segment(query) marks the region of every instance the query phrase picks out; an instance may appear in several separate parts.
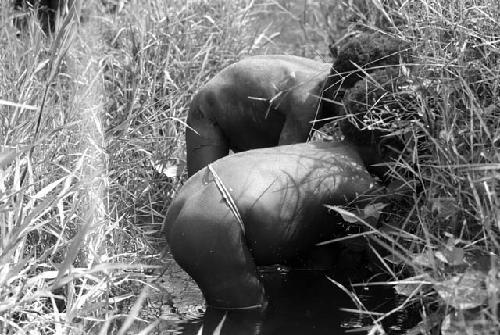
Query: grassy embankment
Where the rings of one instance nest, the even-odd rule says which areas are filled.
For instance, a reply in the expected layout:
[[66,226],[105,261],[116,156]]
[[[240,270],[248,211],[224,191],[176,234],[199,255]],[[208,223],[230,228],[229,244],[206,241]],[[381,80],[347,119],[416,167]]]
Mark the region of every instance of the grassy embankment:
[[[351,13],[310,4],[306,17],[296,16],[297,36],[302,42],[290,47],[294,35],[284,30],[285,39],[269,39],[278,28],[261,24],[270,15],[262,12],[278,6],[259,6],[248,1],[175,3],[132,1],[119,13],[108,13],[99,5],[84,4],[87,21],[77,28],[74,20],[68,20],[55,37],[44,38],[33,19],[21,38],[16,38],[7,4],[1,3],[0,166],[0,323],[2,333],[62,332],[64,328],[105,330],[120,311],[120,300],[126,301],[131,287],[139,288],[154,277],[145,264],[158,264],[159,245],[154,233],[162,223],[161,215],[176,188],[175,169],[183,159],[183,123],[189,98],[201,84],[226,65],[248,53],[287,52],[308,56],[326,55],[327,32],[339,39],[347,30]],[[405,177],[423,185],[423,191],[407,200],[409,210],[395,220],[407,231],[376,233],[412,271],[416,285],[398,286],[400,292],[409,295],[408,302],[421,301],[428,305],[425,332],[445,318],[442,328],[446,334],[460,334],[449,325],[472,319],[487,323],[486,330],[498,330],[498,233],[499,225],[498,180],[499,142],[498,81],[500,70],[497,45],[500,11],[496,1],[440,1],[422,0],[398,8],[396,0],[382,11],[377,1],[365,1],[369,6],[359,11],[358,21],[373,27],[384,17],[398,17],[407,23],[390,32],[412,44],[415,66],[408,65],[405,71],[414,84],[405,90],[421,118],[416,122],[398,125],[408,144],[400,169],[407,171]],[[65,311],[59,309],[65,296]],[[320,13],[331,15],[323,20]]]
[[[406,3],[388,2],[386,7],[377,9],[379,20],[365,21],[367,27],[384,26],[387,33],[409,42],[413,60],[399,69],[406,85],[394,87],[379,101],[367,101],[368,105],[380,105],[380,101],[398,101],[403,109],[387,109],[383,104],[372,110],[383,110],[385,117],[396,121],[386,124],[381,117],[365,118],[366,125],[390,129],[401,136],[407,144],[402,157],[393,169],[397,179],[410,185],[418,185],[412,195],[399,205],[388,207],[394,210],[386,221],[397,224],[396,230],[385,229],[373,236],[392,252],[391,261],[404,266],[405,276],[411,276],[397,285],[396,290],[407,298],[401,307],[418,302],[422,303],[423,322],[410,333],[427,333],[440,328],[442,334],[498,334],[500,327],[498,315],[498,292],[500,287],[499,258],[500,201],[498,172],[500,159],[500,104],[498,86],[500,75],[499,50],[500,7],[496,1],[441,1],[423,0]],[[391,108],[398,104],[390,103]]]

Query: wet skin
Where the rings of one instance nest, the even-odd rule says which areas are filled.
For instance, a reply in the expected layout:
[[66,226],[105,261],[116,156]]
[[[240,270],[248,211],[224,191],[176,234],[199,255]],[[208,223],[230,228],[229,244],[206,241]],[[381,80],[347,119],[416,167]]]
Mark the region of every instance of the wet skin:
[[305,142],[309,135],[313,120],[331,117],[337,110],[329,108],[328,116],[321,112],[320,99],[326,79],[330,72],[331,64],[295,56],[279,55],[264,55],[249,57],[227,67],[214,77],[193,97],[188,116],[186,133],[187,165],[189,176],[217,159],[227,155],[230,149],[235,152],[281,145]]
[[[198,284],[209,306],[229,309],[265,306],[266,300],[264,289],[256,271],[256,266],[282,263],[286,263],[305,252],[320,241],[330,239],[333,235],[339,218],[328,213],[323,204],[343,205],[356,200],[360,194],[373,192],[377,187],[377,182],[368,172],[356,148],[346,143],[311,142],[249,151],[225,157],[215,162],[192,176],[181,189],[167,212],[165,233],[174,258]],[[227,188],[242,219],[241,225],[216,184],[217,179]]]

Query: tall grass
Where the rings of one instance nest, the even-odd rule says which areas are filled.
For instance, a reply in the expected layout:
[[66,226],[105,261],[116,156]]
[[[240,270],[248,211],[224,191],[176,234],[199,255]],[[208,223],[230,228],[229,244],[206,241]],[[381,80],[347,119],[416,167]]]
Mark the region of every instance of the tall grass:
[[[395,274],[398,292],[407,295],[406,306],[418,302],[425,317],[418,331],[428,333],[440,326],[444,334],[475,333],[493,334],[499,327],[497,314],[499,278],[498,271],[499,190],[498,181],[500,134],[498,83],[500,75],[498,40],[500,9],[495,0],[443,0],[389,1],[367,0],[338,2],[308,1],[183,1],[131,0],[124,6],[105,6],[98,2],[78,2],[76,10],[83,15],[81,24],[72,15],[60,22],[56,35],[45,37],[31,13],[26,30],[18,38],[10,19],[15,15],[7,2],[0,2],[0,331],[4,334],[82,332],[125,333],[134,318],[157,319],[142,313],[140,307],[147,295],[160,289],[156,279],[163,242],[157,236],[164,212],[183,177],[184,153],[184,124],[190,96],[220,69],[248,54],[291,53],[329,61],[329,46],[361,31],[376,30],[399,37],[411,44],[414,61],[401,69],[409,83],[402,94],[410,98],[414,121],[397,125],[408,146],[394,168],[395,177],[423,189],[404,199],[407,209],[397,203],[388,222],[398,227],[377,231],[376,239],[394,254],[390,261],[402,264],[413,280],[404,282]],[[172,304],[172,292],[167,290],[168,304]]]
[[[405,305],[419,304],[424,320],[411,333],[433,333],[439,328],[443,334],[498,334],[500,327],[498,315],[500,211],[499,199],[500,113],[498,83],[500,76],[499,55],[500,7],[496,1],[444,1],[421,0],[412,2],[394,1],[361,1],[352,4],[353,8],[364,8],[365,18],[358,19],[357,30],[381,31],[410,43],[414,61],[401,66],[400,73],[407,83],[387,93],[400,102],[405,101],[404,110],[385,110],[392,120],[398,120],[396,133],[405,140],[406,147],[398,163],[393,165],[393,176],[414,189],[413,196],[392,207],[392,218],[385,220],[394,227],[378,231],[375,239],[392,253],[391,261],[404,266],[406,281],[397,281],[403,277],[393,273],[397,291],[406,296]],[[380,127],[380,119],[374,119],[375,123],[367,122],[365,126]],[[388,129],[395,125],[384,124],[383,128]]]
[[104,203],[106,176],[99,103],[102,93],[96,78],[99,70],[92,58],[82,52],[75,19],[76,7],[61,23],[59,32],[49,39],[45,38],[37,22],[30,18],[27,30],[18,38],[11,22],[11,7],[5,1],[2,5],[2,45],[1,123],[0,132],[2,141],[0,149],[1,165],[0,191],[1,267],[0,292],[2,308],[0,325],[2,333],[58,333],[76,326],[75,320],[93,313],[106,292],[107,279],[104,274],[92,275],[99,266],[104,270],[109,259],[103,248],[107,217]]

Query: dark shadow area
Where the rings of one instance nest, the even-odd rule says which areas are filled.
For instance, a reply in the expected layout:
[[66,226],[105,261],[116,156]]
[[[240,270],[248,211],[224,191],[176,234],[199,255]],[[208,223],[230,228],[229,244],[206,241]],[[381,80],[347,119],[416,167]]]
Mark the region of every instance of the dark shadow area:
[[[333,334],[337,335],[354,333],[365,334],[373,323],[373,317],[367,314],[358,314],[345,311],[340,309],[357,309],[349,296],[329,280],[324,272],[318,271],[305,271],[293,270],[287,273],[268,269],[261,275],[271,302],[265,313],[253,310],[245,311],[225,311],[208,308],[203,318],[179,323],[178,334],[188,335],[192,334],[251,335],[258,334],[262,335],[301,334]],[[372,286],[370,287],[356,288],[356,293],[367,310],[379,313],[386,313],[396,307],[396,295],[390,287]],[[390,334],[402,334],[407,327],[406,316],[401,313],[395,313],[382,322],[384,329]],[[199,329],[203,323],[203,330]]]

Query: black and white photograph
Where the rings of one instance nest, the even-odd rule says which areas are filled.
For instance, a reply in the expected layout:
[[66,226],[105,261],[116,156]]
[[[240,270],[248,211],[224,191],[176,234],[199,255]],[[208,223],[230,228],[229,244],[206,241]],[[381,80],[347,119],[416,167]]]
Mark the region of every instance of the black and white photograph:
[[500,1],[494,0],[0,0],[0,335],[464,335],[500,335]]

